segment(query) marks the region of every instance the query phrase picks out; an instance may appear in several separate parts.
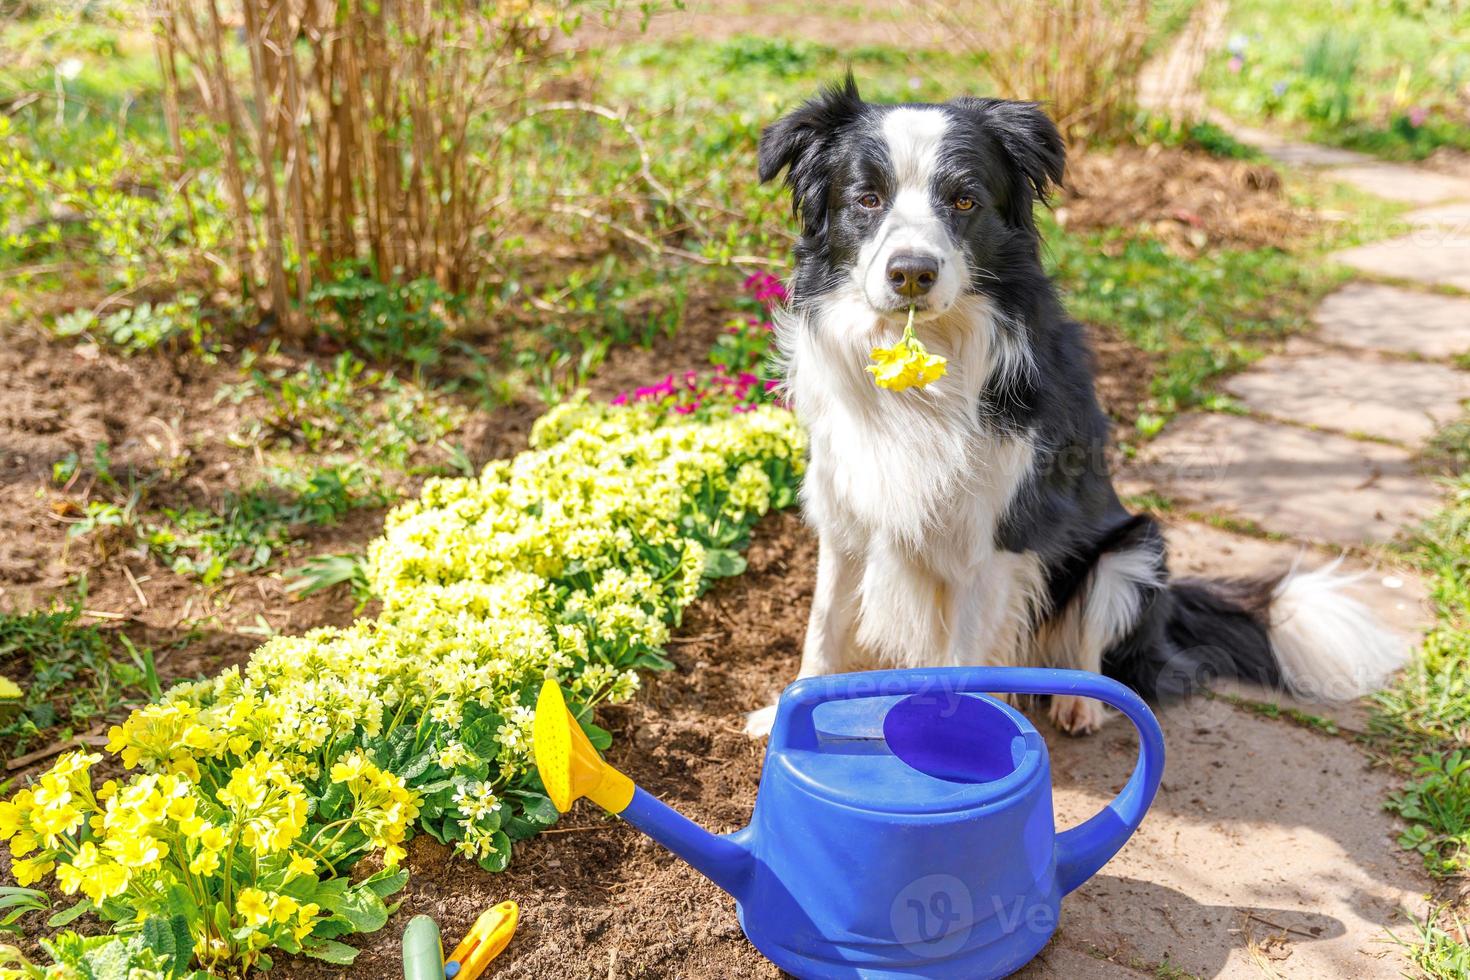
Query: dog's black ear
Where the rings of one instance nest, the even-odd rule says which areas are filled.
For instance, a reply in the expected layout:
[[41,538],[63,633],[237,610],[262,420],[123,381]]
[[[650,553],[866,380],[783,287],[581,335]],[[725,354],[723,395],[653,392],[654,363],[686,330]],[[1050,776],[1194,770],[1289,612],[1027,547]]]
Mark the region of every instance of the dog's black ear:
[[1029,227],[1034,225],[1031,211],[1034,201],[1046,201],[1052,188],[1061,185],[1064,175],[1066,159],[1065,143],[1056,126],[1037,103],[967,97],[954,100],[953,105],[978,114],[985,128],[993,134],[1020,178],[1009,203],[1009,215],[1015,223]]
[[833,135],[843,126],[858,116],[864,106],[853,76],[850,71],[842,83],[830,86],[785,117],[766,127],[761,134],[758,150],[758,177],[763,184],[787,170],[786,183],[793,193],[793,212],[801,217],[806,233],[817,233],[825,219],[825,201],[828,183],[827,170],[821,158]]

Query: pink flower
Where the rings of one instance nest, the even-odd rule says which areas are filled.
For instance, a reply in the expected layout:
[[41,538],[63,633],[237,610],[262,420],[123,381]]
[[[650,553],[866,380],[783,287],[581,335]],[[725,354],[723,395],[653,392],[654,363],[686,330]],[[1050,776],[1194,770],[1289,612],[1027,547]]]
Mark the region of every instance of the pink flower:
[[767,272],[756,272],[746,278],[744,285],[745,289],[752,294],[757,301],[769,307],[775,303],[783,303],[788,299],[788,295],[785,288],[777,277]]
[[626,405],[629,400],[628,392],[622,392],[615,397],[610,404],[618,406]]
[[698,405],[694,403],[688,403],[675,406],[675,410],[677,413],[686,415],[691,414],[695,411]]
[[1428,119],[1428,110],[1420,106],[1414,106],[1408,110],[1407,117],[1410,125],[1416,128],[1423,126]]
[[1239,74],[1242,70],[1244,66],[1244,59],[1239,55],[1233,55],[1228,62],[1228,68],[1232,74]]

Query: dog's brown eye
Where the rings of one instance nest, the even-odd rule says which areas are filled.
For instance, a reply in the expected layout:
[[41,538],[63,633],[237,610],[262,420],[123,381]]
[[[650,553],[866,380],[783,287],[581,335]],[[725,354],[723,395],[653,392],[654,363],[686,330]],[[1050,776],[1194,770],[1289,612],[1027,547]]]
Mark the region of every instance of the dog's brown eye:
[[973,198],[966,196],[960,196],[955,199],[952,206],[957,210],[962,212],[972,210],[975,206],[975,202]]
[[881,199],[878,195],[871,193],[862,195],[858,200],[859,205],[865,209],[871,210],[879,208],[882,203]]

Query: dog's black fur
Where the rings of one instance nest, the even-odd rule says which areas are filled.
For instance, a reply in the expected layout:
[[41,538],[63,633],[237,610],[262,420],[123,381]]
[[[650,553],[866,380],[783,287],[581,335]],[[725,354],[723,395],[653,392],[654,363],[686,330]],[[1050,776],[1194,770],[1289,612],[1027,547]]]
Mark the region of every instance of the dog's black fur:
[[[1163,535],[1153,518],[1128,513],[1113,487],[1106,459],[1109,424],[1094,394],[1093,359],[1079,324],[1068,318],[1042,263],[1041,242],[1032,209],[1064,178],[1065,146],[1055,126],[1035,104],[962,97],[942,106],[962,141],[946,141],[940,193],[972,195],[978,203],[972,214],[950,213],[950,232],[969,256],[970,290],[988,296],[1006,314],[1005,323],[1029,352],[1035,371],[1011,373],[998,364],[975,409],[984,425],[1033,434],[1039,455],[1026,491],[1018,493],[996,530],[997,548],[1040,555],[1047,577],[1047,609],[1039,611],[1043,623],[1077,601],[1100,557],[1112,551],[1142,550],[1156,556],[1161,581],[1167,581]],[[765,130],[759,148],[759,177],[768,182],[784,170],[801,230],[792,285],[793,308],[813,307],[842,282],[877,216],[845,205],[853,192],[884,180],[881,118],[888,107],[864,103],[850,75],[845,84],[832,88]],[[1214,582],[1179,581],[1147,591],[1132,629],[1103,654],[1104,672],[1154,699],[1184,696],[1212,678],[1225,675],[1274,686],[1283,679],[1269,641],[1266,610],[1279,577],[1256,581]]]

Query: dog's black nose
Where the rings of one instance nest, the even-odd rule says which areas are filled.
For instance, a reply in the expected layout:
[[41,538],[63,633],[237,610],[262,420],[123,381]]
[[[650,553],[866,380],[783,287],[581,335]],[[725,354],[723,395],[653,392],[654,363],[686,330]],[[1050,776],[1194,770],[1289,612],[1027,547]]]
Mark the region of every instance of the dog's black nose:
[[913,299],[927,294],[936,282],[940,265],[936,257],[912,253],[895,253],[889,260],[886,269],[886,273],[889,284],[894,291],[905,298]]

